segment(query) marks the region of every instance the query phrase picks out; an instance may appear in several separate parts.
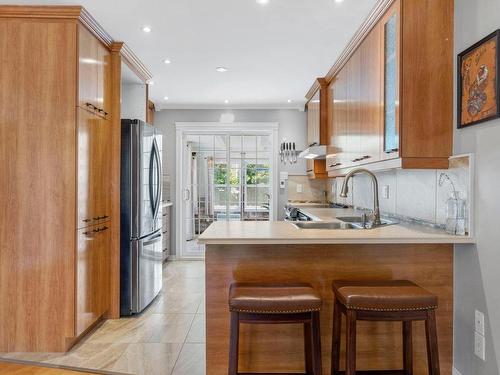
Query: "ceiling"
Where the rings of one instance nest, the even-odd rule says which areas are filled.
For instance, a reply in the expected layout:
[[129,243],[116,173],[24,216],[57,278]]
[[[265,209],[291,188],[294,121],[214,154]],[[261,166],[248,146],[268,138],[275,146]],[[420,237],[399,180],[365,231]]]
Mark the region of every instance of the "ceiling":
[[[305,102],[304,97],[316,77],[324,76],[375,4],[377,0],[345,0],[339,3],[335,0],[269,0],[268,4],[262,6],[255,0],[73,0],[48,1],[0,0],[0,3],[31,4],[82,4],[114,39],[126,42],[152,73],[154,83],[149,92],[157,108],[300,108]],[[214,69],[219,66],[228,67],[228,72],[220,73]],[[153,30],[146,34],[140,29],[147,24]],[[171,59],[171,64],[164,64],[164,59]]]

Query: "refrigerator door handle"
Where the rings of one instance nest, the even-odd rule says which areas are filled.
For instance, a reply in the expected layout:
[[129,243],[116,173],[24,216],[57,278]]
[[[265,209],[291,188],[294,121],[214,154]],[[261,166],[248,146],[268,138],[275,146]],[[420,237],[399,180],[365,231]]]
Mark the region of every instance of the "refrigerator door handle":
[[160,183],[162,171],[161,170],[161,165],[160,154],[156,138],[154,138],[153,143],[153,147],[155,156],[155,160],[157,168],[156,170],[157,176],[157,180],[155,202],[154,218],[156,219],[158,215],[160,206],[161,194],[161,185]]
[[144,246],[147,246],[156,243],[162,236],[162,234],[160,233],[156,235],[148,240],[148,241],[143,243]]
[[156,201],[155,194],[153,186],[153,172],[155,160],[155,147],[153,142],[153,146],[152,149],[150,153],[149,172],[149,194],[150,202],[152,213],[152,217],[155,218],[156,210],[156,204],[155,206]]

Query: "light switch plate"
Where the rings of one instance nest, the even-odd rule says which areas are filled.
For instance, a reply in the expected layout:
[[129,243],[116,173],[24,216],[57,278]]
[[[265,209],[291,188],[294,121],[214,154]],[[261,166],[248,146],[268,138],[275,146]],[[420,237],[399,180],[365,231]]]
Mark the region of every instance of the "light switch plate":
[[484,361],[485,361],[485,337],[476,332],[474,334],[474,351],[475,355]]
[[475,310],[475,331],[480,334],[484,336],[485,336],[485,317],[483,313],[477,310]]
[[296,192],[298,193],[302,193],[303,191],[303,185],[301,184],[297,184],[296,187]]

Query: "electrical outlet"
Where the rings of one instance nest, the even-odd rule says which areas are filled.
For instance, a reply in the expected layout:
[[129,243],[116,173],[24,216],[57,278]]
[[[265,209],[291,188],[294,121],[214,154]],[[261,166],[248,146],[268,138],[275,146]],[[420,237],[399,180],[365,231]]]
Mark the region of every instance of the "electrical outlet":
[[387,199],[389,199],[389,185],[384,185],[382,188],[382,198]]
[[484,361],[485,361],[485,337],[476,332],[474,334],[474,351],[475,355]]
[[483,313],[477,310],[475,310],[475,331],[480,334],[484,336],[485,336],[485,317]]
[[296,187],[296,192],[298,193],[302,193],[303,191],[303,185],[301,184],[297,184]]

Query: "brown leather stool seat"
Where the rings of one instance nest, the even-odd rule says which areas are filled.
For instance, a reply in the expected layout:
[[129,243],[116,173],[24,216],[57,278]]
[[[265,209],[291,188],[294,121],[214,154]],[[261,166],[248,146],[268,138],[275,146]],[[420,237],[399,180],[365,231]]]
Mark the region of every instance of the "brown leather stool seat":
[[[425,321],[425,325],[428,360],[428,370],[430,375],[439,375],[440,371],[438,349],[435,311],[438,306],[437,297],[409,280],[386,280],[384,281],[333,281],[332,287],[334,294],[334,309],[332,343],[332,375],[356,375],[356,321],[360,320],[375,321],[401,321],[403,337],[403,370],[398,371],[394,370],[388,371],[392,374],[413,375],[413,356],[412,321]],[[342,313],[346,315],[346,371],[340,371],[340,358]],[[362,374],[374,374],[387,373],[383,370],[377,371],[363,371]]]
[[275,284],[245,283],[234,283],[230,286],[229,295],[229,309],[231,313],[229,368],[228,375],[238,375],[239,333],[240,324],[303,324],[304,332],[305,367],[307,375],[321,375],[322,370],[319,322],[319,313],[322,303],[321,297],[311,285],[303,283]]
[[390,280],[388,281],[334,281],[332,286],[335,294],[339,301],[349,309],[358,310],[387,311],[403,311],[437,309],[437,297],[410,281],[404,280]]
[[313,287],[308,284],[303,283],[291,284],[261,284],[233,283],[230,288],[229,299],[229,311],[268,314],[298,313],[320,311],[322,302],[320,296]]

